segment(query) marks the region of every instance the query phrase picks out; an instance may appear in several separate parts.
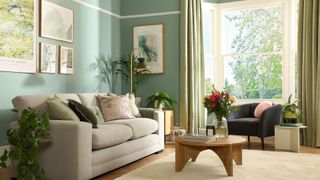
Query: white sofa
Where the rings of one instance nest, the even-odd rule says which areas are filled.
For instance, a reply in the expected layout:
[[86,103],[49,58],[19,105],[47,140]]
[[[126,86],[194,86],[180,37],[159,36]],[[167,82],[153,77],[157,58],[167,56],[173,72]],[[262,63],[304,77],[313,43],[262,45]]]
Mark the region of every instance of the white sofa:
[[[84,122],[80,122],[64,120],[50,120],[50,142],[41,144],[41,148],[39,156],[39,162],[41,166],[46,172],[47,179],[58,180],[83,180],[95,177],[122,166],[164,149],[164,115],[162,111],[156,111],[152,109],[140,109],[143,118],[117,120],[101,124],[98,129],[93,129],[91,124]],[[12,101],[15,109],[18,110],[18,117],[24,108],[31,107],[37,109],[41,112],[47,112],[47,105],[46,100],[56,95],[63,101],[69,99],[73,99],[82,103],[88,106],[97,105],[96,100],[96,94],[92,93],[87,93],[83,94],[51,94],[37,95],[17,96]]]

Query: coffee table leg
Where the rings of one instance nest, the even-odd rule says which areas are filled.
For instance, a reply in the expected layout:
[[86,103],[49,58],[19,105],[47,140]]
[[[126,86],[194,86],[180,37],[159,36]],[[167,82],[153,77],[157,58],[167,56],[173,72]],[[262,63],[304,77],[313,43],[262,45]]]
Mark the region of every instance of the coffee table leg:
[[233,158],[237,165],[242,165],[242,145],[234,145],[233,148]]
[[212,148],[213,151],[218,155],[222,162],[227,172],[228,176],[233,176],[233,166],[232,161],[233,163],[232,145],[228,145],[230,146],[225,146],[217,148]]
[[191,158],[186,156],[187,151],[187,147],[183,145],[178,142],[176,142],[175,149],[175,170],[177,171],[181,171],[184,167],[187,162],[187,161]]
[[200,151],[193,150],[192,155],[191,153],[192,158],[192,162],[195,162],[200,152]]

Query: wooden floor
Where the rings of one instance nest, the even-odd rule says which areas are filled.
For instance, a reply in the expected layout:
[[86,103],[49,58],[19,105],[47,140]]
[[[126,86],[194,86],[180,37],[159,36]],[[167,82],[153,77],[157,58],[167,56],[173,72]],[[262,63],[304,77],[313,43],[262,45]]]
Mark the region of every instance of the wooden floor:
[[[101,180],[112,180],[138,168],[143,166],[153,161],[164,157],[174,152],[175,151],[174,144],[166,144],[165,148],[163,152],[158,154],[154,154],[142,159],[122,167],[112,171],[96,178],[94,179]],[[247,144],[244,145],[244,149],[252,149],[261,150],[261,143],[259,138],[251,137],[250,140],[251,140],[249,148]],[[320,148],[313,148],[304,146],[300,146],[300,153],[309,153],[320,154]],[[274,151],[274,140],[273,136],[265,139],[265,150],[270,151]]]

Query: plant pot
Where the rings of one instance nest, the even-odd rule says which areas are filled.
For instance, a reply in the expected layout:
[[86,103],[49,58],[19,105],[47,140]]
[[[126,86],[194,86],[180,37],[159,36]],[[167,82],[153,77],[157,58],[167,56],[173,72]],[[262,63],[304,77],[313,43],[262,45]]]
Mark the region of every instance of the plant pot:
[[162,110],[164,107],[165,106],[164,103],[160,102],[157,100],[155,101],[154,102],[154,108],[160,110]]
[[297,114],[290,111],[285,111],[287,112],[284,112],[283,118],[283,122],[286,123],[293,124],[297,123],[298,116],[296,115]]
[[16,170],[17,169],[11,168],[0,168],[0,179],[3,180],[17,180],[18,178],[18,174]]

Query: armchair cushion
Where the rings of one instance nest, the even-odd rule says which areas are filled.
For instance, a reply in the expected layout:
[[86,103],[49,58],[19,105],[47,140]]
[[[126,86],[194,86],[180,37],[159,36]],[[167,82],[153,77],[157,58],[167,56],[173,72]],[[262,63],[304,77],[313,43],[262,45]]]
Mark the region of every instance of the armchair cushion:
[[259,124],[259,119],[255,118],[246,117],[248,118],[243,118],[233,119],[228,121],[228,128],[230,132],[231,133],[237,135],[251,135],[253,136],[258,134]]

